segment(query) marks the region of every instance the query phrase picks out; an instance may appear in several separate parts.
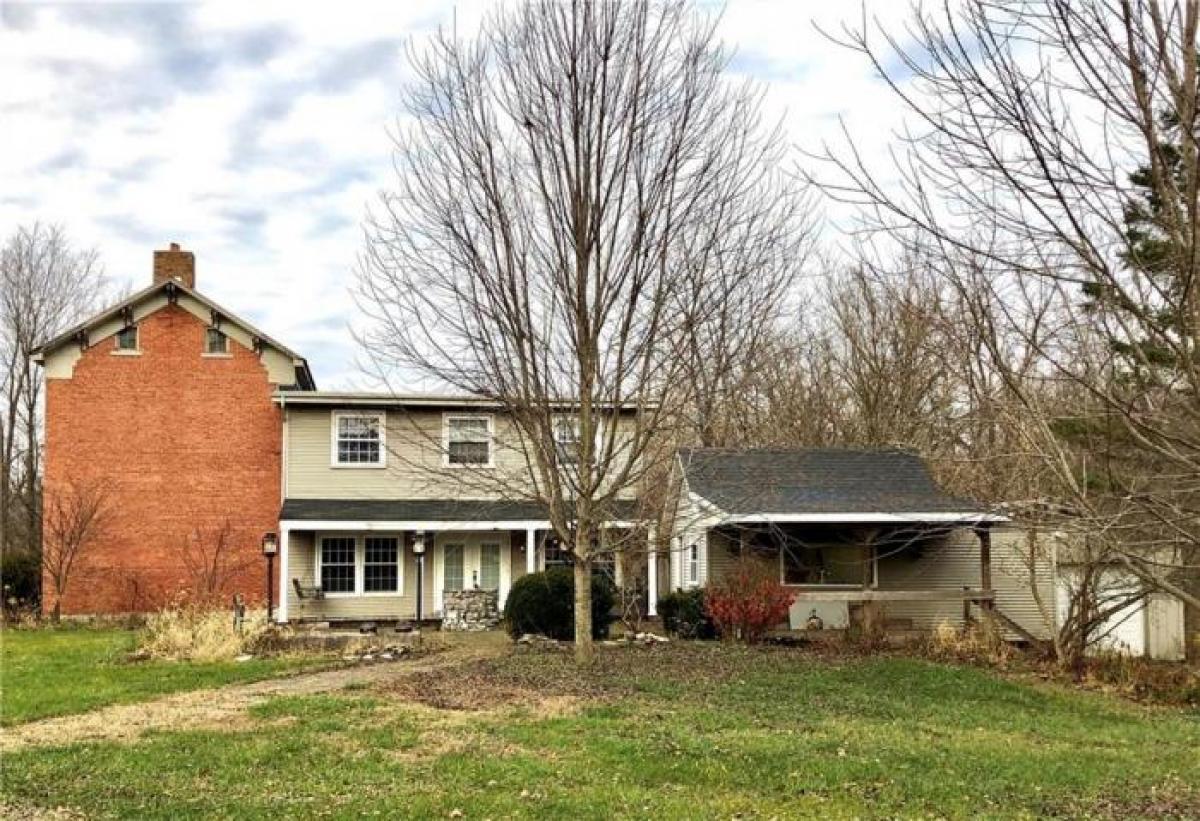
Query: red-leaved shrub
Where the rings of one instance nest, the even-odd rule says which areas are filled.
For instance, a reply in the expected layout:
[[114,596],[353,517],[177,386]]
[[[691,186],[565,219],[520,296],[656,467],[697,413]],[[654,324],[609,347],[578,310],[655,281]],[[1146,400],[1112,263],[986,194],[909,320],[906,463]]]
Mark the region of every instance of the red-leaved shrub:
[[784,587],[768,570],[757,564],[743,561],[721,581],[708,587],[705,598],[705,609],[723,638],[738,640],[754,644],[762,639],[767,631],[786,620],[791,606],[795,599],[795,593]]

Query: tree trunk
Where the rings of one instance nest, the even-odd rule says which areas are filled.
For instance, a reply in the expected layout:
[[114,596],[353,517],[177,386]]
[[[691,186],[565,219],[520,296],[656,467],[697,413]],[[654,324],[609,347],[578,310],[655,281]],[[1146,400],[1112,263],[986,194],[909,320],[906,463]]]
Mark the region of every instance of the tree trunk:
[[60,623],[61,613],[61,595],[56,595],[55,602],[52,612],[51,617],[54,624]]
[[575,658],[578,665],[590,665],[594,660],[594,644],[592,636],[592,588],[591,584],[592,562],[590,555],[582,556],[577,553],[574,560],[575,600],[574,599]]

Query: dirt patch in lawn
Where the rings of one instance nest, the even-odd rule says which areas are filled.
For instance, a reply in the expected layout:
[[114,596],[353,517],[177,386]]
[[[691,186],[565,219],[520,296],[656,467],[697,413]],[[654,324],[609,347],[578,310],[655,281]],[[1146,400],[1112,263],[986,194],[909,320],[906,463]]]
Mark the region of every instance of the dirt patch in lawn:
[[396,661],[360,665],[257,682],[181,693],[142,703],[111,706],[87,713],[50,718],[3,729],[0,733],[0,753],[9,753],[33,746],[55,746],[86,741],[133,741],[150,731],[208,729],[215,728],[233,730],[249,728],[255,723],[247,711],[279,696],[299,696],[384,686],[410,676],[458,666],[501,651],[502,646],[459,644],[439,653]]

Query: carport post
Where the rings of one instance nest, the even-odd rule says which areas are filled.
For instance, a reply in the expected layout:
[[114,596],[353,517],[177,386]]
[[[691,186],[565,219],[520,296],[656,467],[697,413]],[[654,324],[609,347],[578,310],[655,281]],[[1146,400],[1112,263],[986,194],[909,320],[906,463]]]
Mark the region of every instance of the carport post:
[[982,523],[975,529],[980,543],[980,563],[982,592],[989,597],[981,601],[981,608],[985,610],[993,610],[994,599],[989,598],[993,594],[991,564],[991,548],[990,529],[988,523]]
[[657,617],[657,589],[658,585],[657,572],[656,531],[654,527],[650,526],[647,531],[647,617]]

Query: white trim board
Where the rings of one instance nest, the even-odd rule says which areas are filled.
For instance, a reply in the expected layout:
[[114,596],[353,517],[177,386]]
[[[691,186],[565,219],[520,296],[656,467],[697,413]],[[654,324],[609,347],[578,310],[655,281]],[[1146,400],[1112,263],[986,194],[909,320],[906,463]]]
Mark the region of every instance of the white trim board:
[[1009,522],[1009,518],[1002,515],[972,512],[887,513],[881,512],[873,513],[809,513],[805,514],[785,513],[762,513],[727,516],[721,520],[720,524],[739,523],[939,523],[957,523],[968,524]]
[[[476,531],[538,529],[549,531],[552,527],[548,520],[447,521],[423,521],[417,520],[399,521],[347,520],[281,520],[280,529],[300,530],[393,531]],[[617,520],[602,523],[603,528],[631,528],[639,526],[637,522]]]

